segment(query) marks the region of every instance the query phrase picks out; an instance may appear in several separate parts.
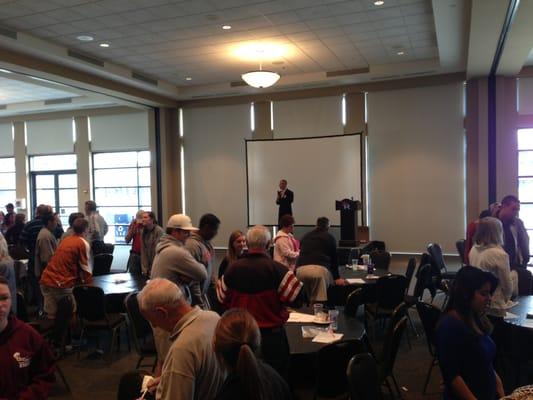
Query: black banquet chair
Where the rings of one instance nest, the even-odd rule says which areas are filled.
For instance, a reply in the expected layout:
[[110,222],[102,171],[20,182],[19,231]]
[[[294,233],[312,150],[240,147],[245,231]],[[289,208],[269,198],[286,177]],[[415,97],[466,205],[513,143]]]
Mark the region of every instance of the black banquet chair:
[[423,394],[425,394],[427,389],[433,368],[438,363],[437,358],[435,342],[435,337],[436,327],[442,311],[434,305],[423,302],[418,302],[416,306],[425,334],[428,348],[431,358],[431,360],[423,387]]
[[139,357],[138,361],[135,368],[138,369],[142,366],[142,361],[147,357],[154,357],[154,361],[152,367],[152,372],[154,371],[157,361],[157,355],[151,326],[148,322],[142,315],[139,308],[137,293],[129,293],[124,302],[129,321],[130,335],[133,341],[134,347]]
[[444,260],[442,249],[439,244],[435,243],[431,243],[427,245],[427,250],[431,258],[431,263],[439,269],[442,275],[443,279],[451,280],[455,279],[457,272],[449,271]]
[[390,317],[398,306],[404,302],[407,280],[405,276],[401,275],[387,275],[379,278],[376,283],[376,303],[365,304],[365,317],[372,322],[373,329],[377,320],[384,320]]
[[93,276],[98,276],[103,275],[110,274],[111,267],[113,260],[113,254],[107,254],[101,253],[103,254],[98,254],[94,256],[93,267]]
[[[120,336],[120,328],[127,325],[127,320],[123,314],[113,313],[107,313],[106,308],[105,294],[101,288],[93,286],[83,285],[85,286],[78,286],[73,289],[73,293],[76,300],[79,319],[80,319],[81,329],[80,341],[82,341],[87,331],[100,331],[105,330],[111,332],[111,340],[108,359],[111,363],[115,343]],[[80,348],[78,348],[78,359],[80,354]],[[128,336],[128,346],[130,346],[129,335]]]
[[348,382],[346,372],[350,359],[356,354],[368,351],[362,342],[358,340],[343,340],[326,345],[318,351],[316,363],[316,382],[314,398],[336,398],[341,395],[348,393]]
[[370,353],[363,353],[354,355],[348,364],[347,373],[350,397],[351,400],[381,400],[382,396],[379,379],[376,361]]

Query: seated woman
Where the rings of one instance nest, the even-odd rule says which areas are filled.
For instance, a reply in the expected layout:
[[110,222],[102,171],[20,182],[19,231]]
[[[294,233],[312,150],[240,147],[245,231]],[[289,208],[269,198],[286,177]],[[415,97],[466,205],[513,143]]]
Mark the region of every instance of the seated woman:
[[299,254],[299,242],[294,238],[293,233],[295,220],[292,216],[287,214],[281,217],[279,222],[280,228],[274,240],[274,260],[286,266],[291,270],[294,271],[296,263],[296,260]]
[[479,221],[476,232],[473,239],[474,245],[470,251],[469,255],[470,265],[491,273],[498,279],[499,283],[492,298],[488,314],[492,316],[499,317],[505,316],[507,307],[513,294],[517,295],[518,289],[518,278],[516,272],[510,270],[509,259],[508,255],[502,247],[503,241],[503,228],[500,220],[492,217],[485,217]]
[[214,336],[213,343],[214,350],[217,356],[229,373],[227,378],[215,400],[237,399],[246,400],[258,399],[267,400],[279,400],[292,399],[288,385],[274,369],[267,364],[257,359],[255,354],[260,347],[261,337],[257,323],[250,313],[242,309],[230,309],[222,316],[217,325]]
[[437,326],[436,335],[437,353],[439,364],[445,383],[444,399],[478,399],[493,400],[504,396],[503,385],[493,366],[496,351],[496,347],[489,334],[492,327],[485,314],[492,295],[498,284],[497,280],[493,275],[478,268],[466,266],[462,268],[458,273],[452,287],[448,304]]
[[229,238],[228,248],[226,255],[220,265],[218,271],[218,278],[221,278],[227,269],[230,264],[241,256],[244,252],[246,245],[246,239],[244,234],[239,230],[235,230],[237,231],[232,232]]

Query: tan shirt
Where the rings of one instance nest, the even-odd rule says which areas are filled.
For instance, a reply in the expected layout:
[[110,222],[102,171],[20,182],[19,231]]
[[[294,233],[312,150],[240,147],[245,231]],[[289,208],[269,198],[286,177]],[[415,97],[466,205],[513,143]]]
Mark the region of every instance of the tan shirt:
[[209,311],[204,311],[196,306],[192,311],[185,315],[176,325],[170,336],[172,343],[163,365],[161,380],[156,391],[156,400],[210,400],[215,398],[225,379],[225,374],[219,364],[212,347],[212,341],[216,325],[220,317],[216,313]]

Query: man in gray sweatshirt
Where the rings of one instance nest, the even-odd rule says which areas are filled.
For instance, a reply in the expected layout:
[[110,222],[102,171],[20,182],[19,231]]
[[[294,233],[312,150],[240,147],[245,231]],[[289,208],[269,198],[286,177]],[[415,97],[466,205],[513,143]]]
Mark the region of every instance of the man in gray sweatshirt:
[[[196,231],[199,229],[192,226],[191,218],[184,214],[175,214],[170,217],[166,226],[166,234],[162,236],[156,247],[155,255],[152,266],[151,278],[165,278],[175,283],[184,289],[195,283],[203,283],[208,277],[207,271],[204,265],[195,260],[189,251],[185,248],[184,244],[192,231]],[[160,362],[164,361],[167,352],[170,345],[169,334],[161,329],[154,328],[154,336]]]

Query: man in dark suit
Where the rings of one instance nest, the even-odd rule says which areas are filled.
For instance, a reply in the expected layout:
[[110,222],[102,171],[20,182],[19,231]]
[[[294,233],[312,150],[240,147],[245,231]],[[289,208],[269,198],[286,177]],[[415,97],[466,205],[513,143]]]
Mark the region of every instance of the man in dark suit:
[[282,216],[287,214],[292,216],[292,207],[291,205],[294,199],[294,194],[291,190],[287,188],[287,180],[283,179],[279,181],[279,189],[281,189],[277,191],[277,198],[275,203],[279,205],[278,222]]

